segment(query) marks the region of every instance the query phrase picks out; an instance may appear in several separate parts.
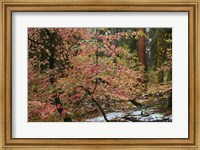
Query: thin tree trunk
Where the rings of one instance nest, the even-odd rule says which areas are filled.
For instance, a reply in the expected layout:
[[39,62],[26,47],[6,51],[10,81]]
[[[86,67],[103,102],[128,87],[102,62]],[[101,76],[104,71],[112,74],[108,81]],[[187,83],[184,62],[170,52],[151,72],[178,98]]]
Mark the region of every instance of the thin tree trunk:
[[92,98],[93,102],[96,104],[103,115],[103,116],[107,123],[108,121],[109,123],[109,121],[106,116],[106,114],[105,114],[103,109],[102,108],[94,98]]
[[164,80],[164,72],[165,71],[161,70],[158,72],[158,83],[162,83]]
[[[97,106],[101,112],[103,116],[107,123],[108,122],[110,121],[106,118],[106,114],[105,114],[103,109],[99,104],[93,97],[92,100]],[[91,96],[94,94],[97,88],[98,84],[99,78],[96,78],[96,79],[94,88],[92,92],[90,91],[85,89],[86,92]],[[99,56],[98,51],[97,49],[96,54],[96,62],[95,62],[97,67],[98,64],[98,57],[99,59],[98,54]],[[98,73],[96,73],[96,77],[98,76]]]

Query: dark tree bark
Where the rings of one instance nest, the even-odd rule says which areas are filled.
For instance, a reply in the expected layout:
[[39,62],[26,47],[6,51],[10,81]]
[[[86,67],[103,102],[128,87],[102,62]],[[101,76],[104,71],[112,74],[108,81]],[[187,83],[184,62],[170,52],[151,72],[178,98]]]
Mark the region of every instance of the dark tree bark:
[[[44,28],[43,32],[46,32],[47,36],[48,34],[49,39],[47,45],[44,46],[48,47],[50,54],[50,56],[48,60],[49,62],[49,69],[54,69],[55,65],[55,45],[54,47],[52,46],[54,43],[55,37],[56,39],[56,34],[54,33],[50,33],[50,31],[46,28]],[[55,104],[57,108],[58,113],[62,116],[63,109],[61,100],[60,100],[59,96],[55,96],[54,99]],[[50,81],[51,85],[53,85],[55,81],[55,79],[54,74],[50,74]],[[67,114],[63,119],[64,122],[72,122],[72,120]]]
[[130,102],[136,106],[142,107],[142,104],[137,102],[134,100],[129,100]]
[[[97,101],[92,97],[92,100],[97,106],[101,112],[103,116],[107,123],[108,122],[110,121],[108,120],[105,113],[103,109]],[[90,91],[88,90],[90,89],[85,89],[84,87],[80,86],[78,87],[81,88],[84,90],[85,90],[85,93],[86,91],[88,95],[92,96],[94,93],[97,87],[99,79],[97,77],[95,84],[95,86],[92,92]]]
[[[62,104],[59,97],[56,96],[54,100],[55,100],[55,105],[58,106],[58,105],[61,106],[61,107],[58,107],[57,110],[62,117],[63,108],[62,108]],[[72,122],[72,119],[68,116],[67,116],[63,118],[64,122]]]
[[104,111],[97,101],[93,98],[92,99],[92,100],[97,106],[101,112],[103,116],[107,123],[108,122],[110,121],[108,120]]

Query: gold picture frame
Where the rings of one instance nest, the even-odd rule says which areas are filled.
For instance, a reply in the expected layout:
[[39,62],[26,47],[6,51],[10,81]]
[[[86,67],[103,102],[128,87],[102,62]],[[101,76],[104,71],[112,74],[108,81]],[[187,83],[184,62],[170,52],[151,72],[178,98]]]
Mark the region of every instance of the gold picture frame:
[[[112,0],[107,1],[105,0],[98,1],[84,0],[46,0],[42,1],[38,0],[1,0],[0,4],[1,6],[1,14],[0,33],[2,33],[0,37],[0,57],[1,65],[0,74],[1,78],[0,81],[1,85],[0,110],[1,110],[0,115],[1,120],[0,127],[0,149],[10,150],[29,149],[50,149],[54,150],[75,149],[92,149],[96,148],[101,149],[133,149],[152,150],[156,149],[191,150],[196,150],[200,149],[200,113],[199,90],[200,56],[199,58],[200,50],[200,25],[199,21],[200,13],[200,0],[169,0],[171,1],[163,0],[143,0],[139,1],[133,0],[118,1]],[[24,12],[27,11],[35,12],[42,11],[49,11],[53,12],[66,11],[132,11],[144,12],[143,11],[157,12],[161,11],[166,12],[188,12],[189,16],[189,138],[185,139],[135,139],[55,139],[39,139],[23,138],[15,139],[11,137],[12,126],[11,122],[12,118],[11,113],[12,104],[11,100],[12,96],[11,81],[11,69],[12,65],[11,60],[12,56],[11,51],[12,46],[11,44],[12,12]]]

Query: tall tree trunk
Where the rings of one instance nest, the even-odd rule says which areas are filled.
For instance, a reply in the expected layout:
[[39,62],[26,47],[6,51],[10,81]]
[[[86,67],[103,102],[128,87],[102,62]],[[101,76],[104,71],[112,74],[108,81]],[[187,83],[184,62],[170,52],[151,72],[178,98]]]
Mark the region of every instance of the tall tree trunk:
[[140,62],[145,65],[146,64],[145,51],[145,39],[144,32],[145,32],[144,28],[140,28],[138,32],[141,34],[138,36],[138,48],[137,46],[138,54],[139,62]]
[[[138,33],[139,33],[138,38],[138,45],[137,49],[138,53],[139,62],[143,64],[144,66],[144,71],[147,72],[147,66],[149,65],[146,65],[146,55],[145,51],[146,52],[145,37],[145,29],[143,28],[139,28]],[[148,81],[147,75],[145,72],[144,77],[145,82],[149,82]],[[144,86],[146,93],[147,91],[147,84],[145,83],[144,85],[145,87]]]
[[[46,33],[49,37],[49,42],[48,40],[49,44],[48,47],[51,54],[48,60],[49,62],[49,69],[54,69],[55,65],[55,47],[52,47],[53,43],[54,43],[55,37],[56,36],[55,33],[50,33],[48,29],[46,28],[44,28],[44,32],[46,32]],[[55,104],[57,108],[58,113],[62,116],[63,110],[62,103],[59,96],[55,96],[54,99]],[[55,81],[55,79],[54,74],[51,74],[50,77],[50,82],[52,86],[53,86],[53,85]],[[63,118],[64,123],[65,122],[72,122],[71,118],[67,115]]]

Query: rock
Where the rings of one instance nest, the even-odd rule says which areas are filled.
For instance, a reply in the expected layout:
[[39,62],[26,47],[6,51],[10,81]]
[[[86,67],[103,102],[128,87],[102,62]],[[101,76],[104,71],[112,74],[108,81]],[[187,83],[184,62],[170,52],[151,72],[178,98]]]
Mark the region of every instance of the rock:
[[137,116],[142,114],[142,110],[136,110],[138,111],[134,111],[130,113],[130,115]]

